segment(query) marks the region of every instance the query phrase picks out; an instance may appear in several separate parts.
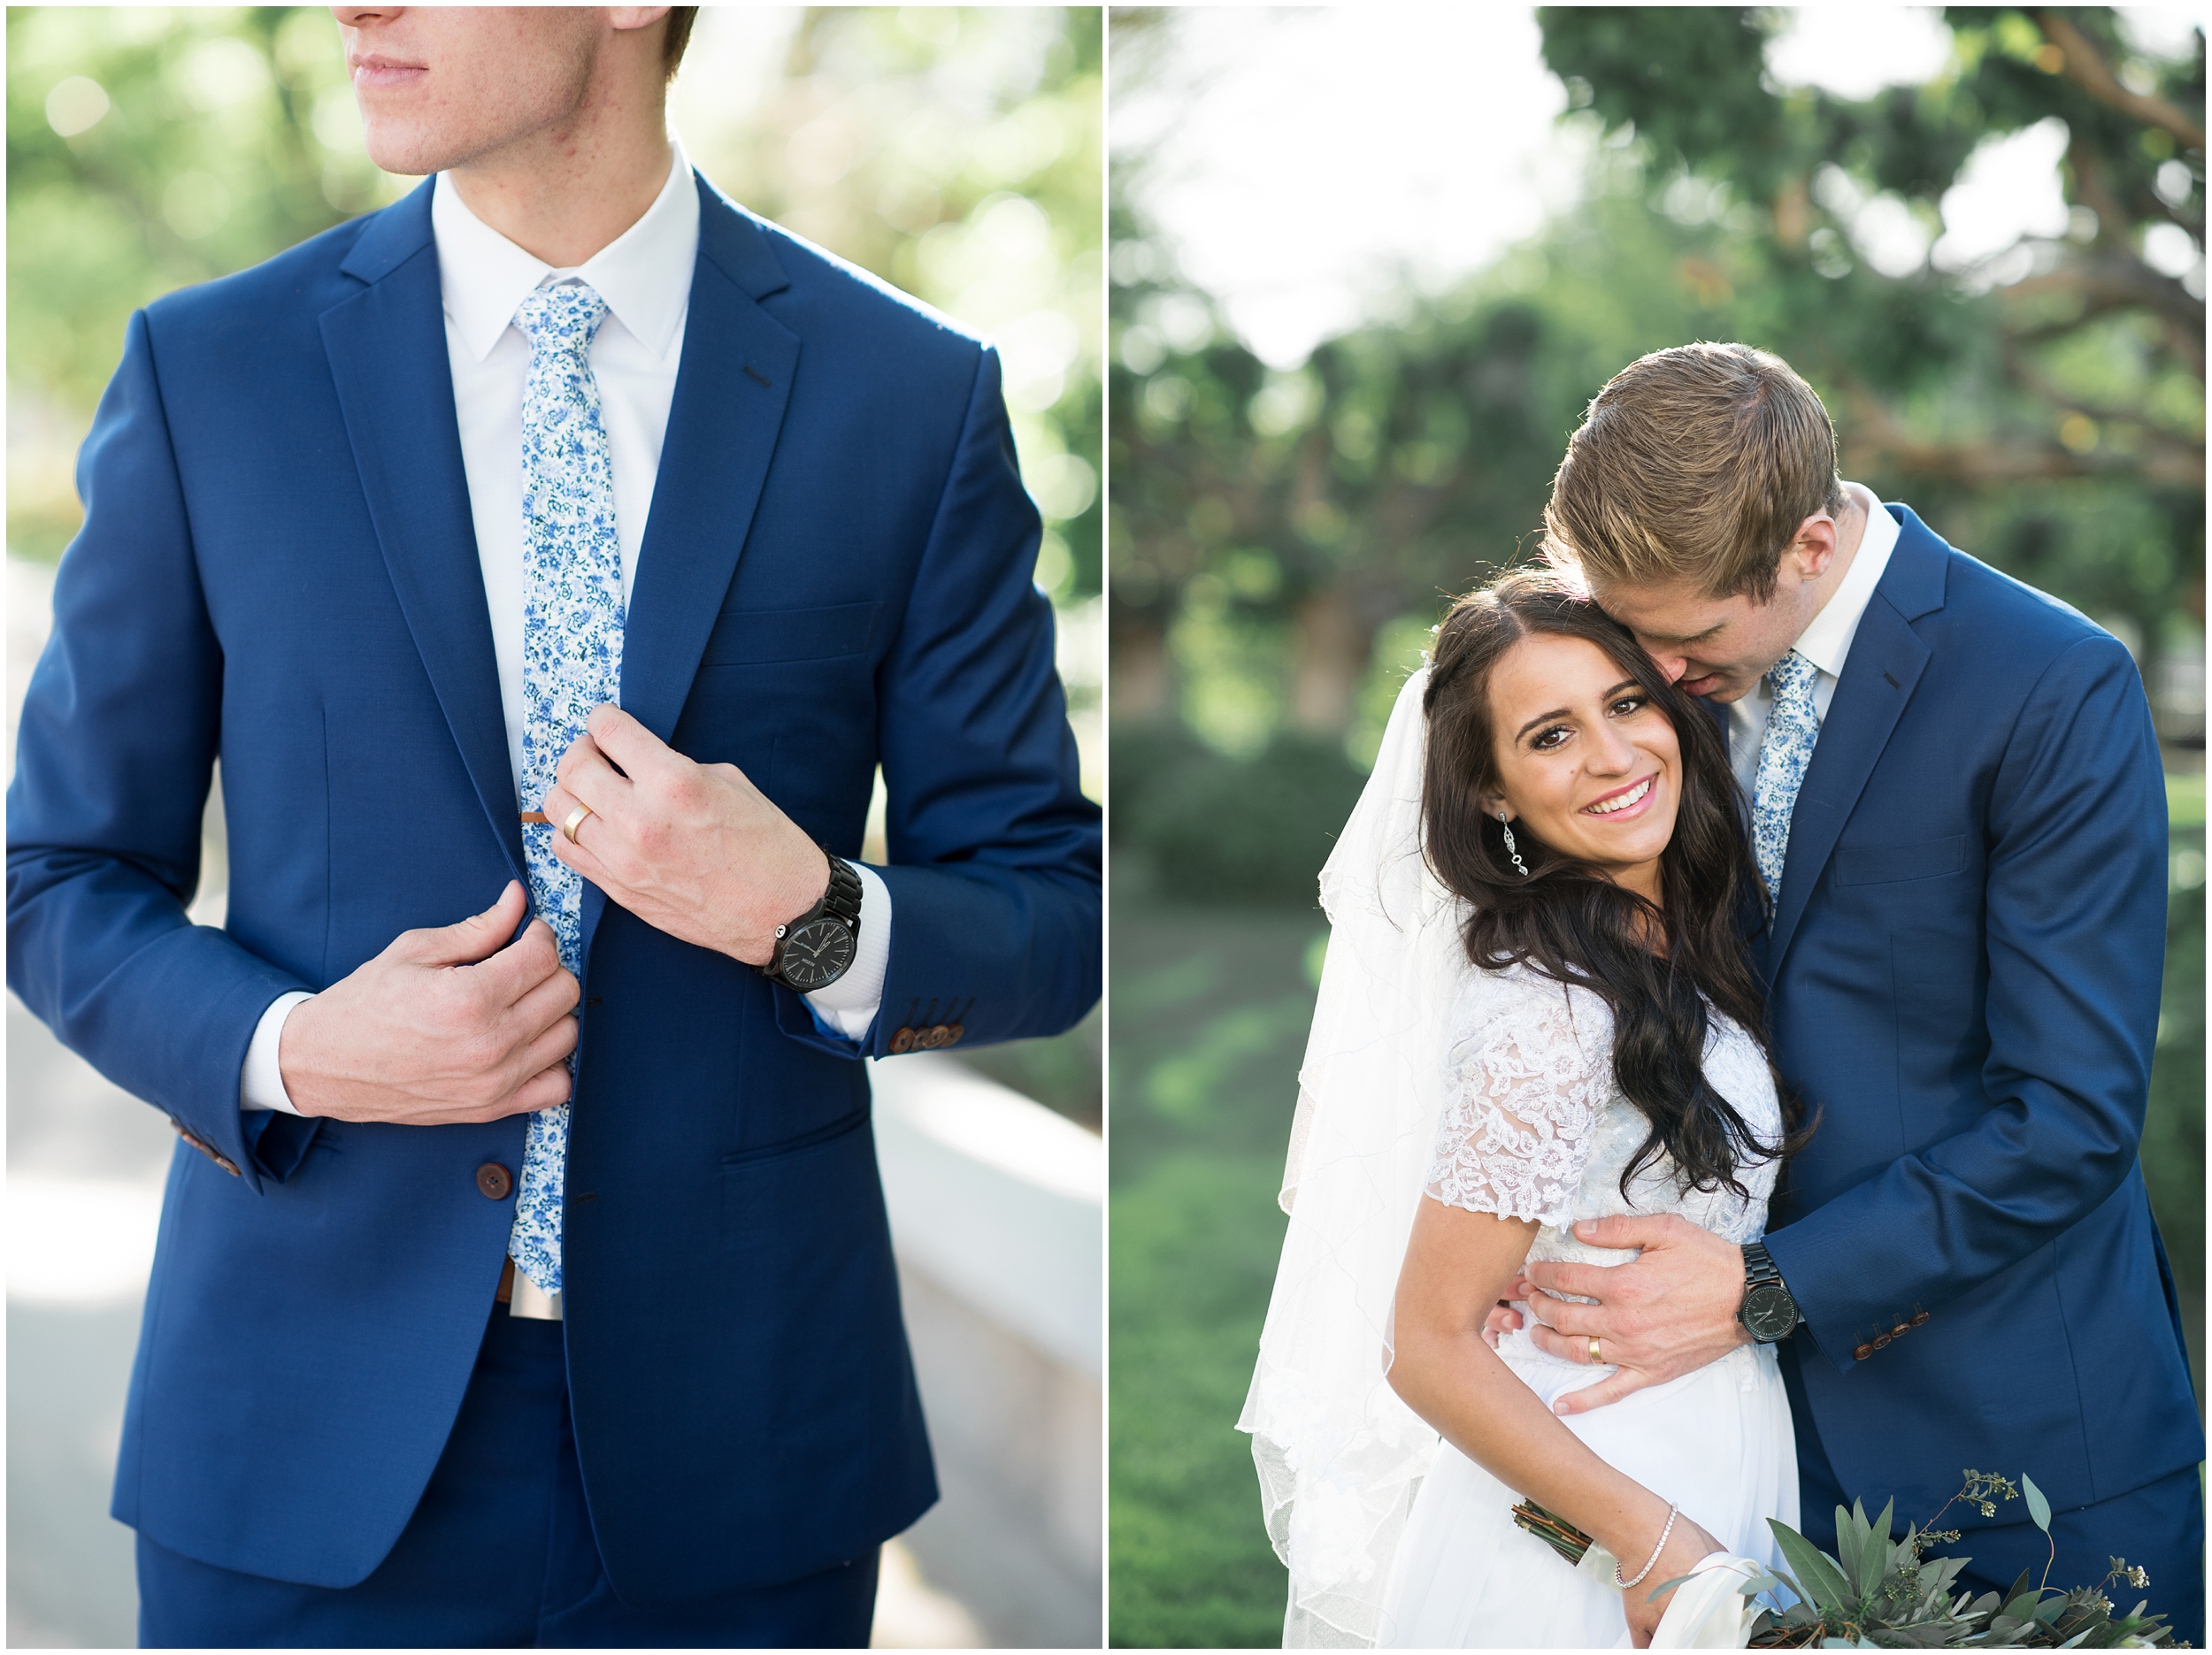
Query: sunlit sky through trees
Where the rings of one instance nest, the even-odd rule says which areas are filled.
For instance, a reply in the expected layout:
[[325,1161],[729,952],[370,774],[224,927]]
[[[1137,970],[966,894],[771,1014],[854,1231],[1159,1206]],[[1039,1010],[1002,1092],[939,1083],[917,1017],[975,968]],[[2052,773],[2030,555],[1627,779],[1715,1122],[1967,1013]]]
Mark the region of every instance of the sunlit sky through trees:
[[[1295,367],[1318,342],[1368,319],[1376,303],[1407,290],[1440,291],[1489,263],[1579,198],[1593,136],[1580,123],[1559,123],[1570,94],[1544,65],[1533,9],[1482,6],[1196,9],[1177,13],[1140,78],[1115,71],[1110,138],[1117,160],[1142,162],[1128,174],[1126,200],[1172,247],[1186,279],[1217,298],[1232,326],[1271,366]],[[1944,234],[1934,240],[1908,214],[1877,200],[1855,217],[1854,236],[1869,264],[1901,275],[1926,259],[1956,270],[2004,250],[2023,234],[2059,234],[2068,219],[2057,174],[2064,133],[2037,127],[1988,146],[1943,203]],[[1793,8],[1796,27],[1775,42],[1767,60],[1774,81],[1857,98],[1938,73],[1949,44],[1935,9],[1862,5]],[[2125,8],[2122,16],[2141,48],[2160,55],[2181,55],[2206,6]]]

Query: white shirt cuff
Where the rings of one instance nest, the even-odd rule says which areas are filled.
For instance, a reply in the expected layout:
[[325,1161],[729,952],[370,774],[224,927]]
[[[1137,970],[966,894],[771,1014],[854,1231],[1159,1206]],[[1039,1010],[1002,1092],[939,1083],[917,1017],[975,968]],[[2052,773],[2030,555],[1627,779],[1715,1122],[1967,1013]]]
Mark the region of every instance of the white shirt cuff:
[[313,996],[304,992],[293,991],[276,999],[262,1015],[248,1050],[241,1075],[240,1100],[242,1111],[265,1110],[299,1115],[284,1085],[279,1061],[281,1030],[293,1008]]
[[849,1040],[861,1040],[866,1036],[879,1009],[889,959],[892,908],[889,891],[872,867],[852,863],[863,887],[860,923],[853,964],[834,984],[803,997],[818,1020]]

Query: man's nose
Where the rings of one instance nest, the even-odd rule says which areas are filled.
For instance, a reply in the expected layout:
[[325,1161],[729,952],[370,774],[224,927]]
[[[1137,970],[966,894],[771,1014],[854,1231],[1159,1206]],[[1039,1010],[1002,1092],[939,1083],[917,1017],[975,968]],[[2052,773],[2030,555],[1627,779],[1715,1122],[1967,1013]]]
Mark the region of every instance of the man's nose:
[[1670,683],[1679,682],[1686,673],[1688,663],[1686,656],[1679,653],[1668,651],[1647,643],[1644,647],[1647,653],[1662,671]]

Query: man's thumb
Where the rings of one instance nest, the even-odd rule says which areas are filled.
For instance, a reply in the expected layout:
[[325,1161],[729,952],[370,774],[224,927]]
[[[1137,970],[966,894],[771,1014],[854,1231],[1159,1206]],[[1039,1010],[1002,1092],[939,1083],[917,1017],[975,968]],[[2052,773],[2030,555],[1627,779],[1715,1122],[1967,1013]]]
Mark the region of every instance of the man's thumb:
[[455,965],[478,962],[495,953],[508,942],[526,912],[527,897],[520,882],[511,879],[491,908],[445,927],[431,928],[410,933],[408,955],[420,964]]

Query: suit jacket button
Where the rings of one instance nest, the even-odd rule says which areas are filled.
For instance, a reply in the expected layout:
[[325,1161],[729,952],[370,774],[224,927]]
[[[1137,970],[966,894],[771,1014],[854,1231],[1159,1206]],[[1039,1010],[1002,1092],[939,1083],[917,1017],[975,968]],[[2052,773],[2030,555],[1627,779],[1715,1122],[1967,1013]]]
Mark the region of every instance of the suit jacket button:
[[902,1026],[895,1032],[889,1043],[889,1051],[894,1054],[902,1054],[913,1049],[916,1043],[916,1036],[913,1029]]
[[1901,1337],[1905,1332],[1909,1331],[1910,1322],[1901,1322],[1893,1327],[1890,1332],[1892,1337]]
[[1871,1354],[1874,1347],[1870,1345],[1863,1344],[1855,1350],[1855,1360],[1867,1360]]
[[956,1045],[964,1035],[964,1025],[956,1023],[946,1027],[946,1045]]
[[1891,1341],[1893,1336],[1886,1334],[1880,1334],[1876,1336],[1872,1342],[1873,1348],[1879,1349],[1886,1347]]
[[504,1167],[496,1163],[485,1163],[477,1169],[475,1178],[477,1187],[485,1197],[495,1200],[504,1199],[513,1188],[511,1176]]
[[941,1048],[949,1043],[949,1031],[946,1025],[940,1024],[931,1026],[925,1038],[926,1046],[931,1049]]
[[1924,1310],[1919,1312],[1912,1317],[1909,1325],[1915,1327],[1920,1326],[1929,1321],[1932,1314]]

